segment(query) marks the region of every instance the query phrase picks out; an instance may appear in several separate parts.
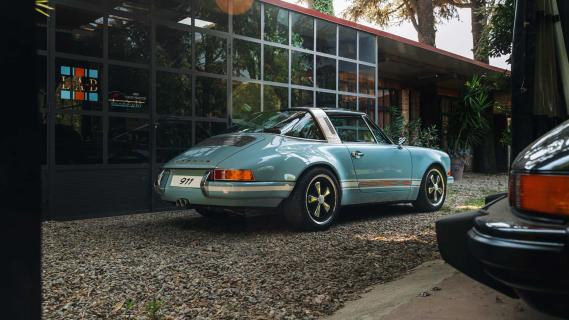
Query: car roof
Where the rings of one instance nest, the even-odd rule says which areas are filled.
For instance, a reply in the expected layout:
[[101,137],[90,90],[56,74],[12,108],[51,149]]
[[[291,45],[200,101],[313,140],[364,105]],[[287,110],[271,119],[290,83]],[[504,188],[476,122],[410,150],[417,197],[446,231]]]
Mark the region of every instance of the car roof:
[[348,109],[339,108],[327,107],[320,108],[309,106],[302,106],[300,107],[296,107],[287,109],[283,109],[283,111],[286,110],[302,110],[319,109],[323,110],[326,114],[341,114],[348,115],[346,114],[353,115],[365,115],[365,113]]

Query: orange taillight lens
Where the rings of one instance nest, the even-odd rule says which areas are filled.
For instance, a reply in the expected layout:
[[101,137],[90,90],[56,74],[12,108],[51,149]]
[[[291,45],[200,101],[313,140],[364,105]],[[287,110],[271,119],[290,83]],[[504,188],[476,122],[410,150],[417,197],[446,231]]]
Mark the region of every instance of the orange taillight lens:
[[255,181],[253,171],[248,169],[215,169],[213,174],[214,180],[231,181]]
[[548,214],[563,215],[569,216],[569,175],[549,175],[527,174],[521,174],[510,178],[510,196],[514,198],[509,200],[518,208],[527,211],[531,211]]

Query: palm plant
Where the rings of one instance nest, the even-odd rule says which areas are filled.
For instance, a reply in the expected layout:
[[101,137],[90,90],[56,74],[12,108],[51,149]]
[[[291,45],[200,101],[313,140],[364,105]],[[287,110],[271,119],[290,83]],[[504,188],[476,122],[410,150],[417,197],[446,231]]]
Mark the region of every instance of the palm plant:
[[465,90],[462,103],[458,104],[456,109],[453,113],[450,118],[448,130],[449,136],[449,154],[454,158],[461,158],[470,150],[481,142],[484,135],[489,128],[489,123],[487,119],[484,115],[484,111],[493,105],[493,101],[485,87],[482,81],[482,77],[475,75],[473,78],[465,83]]

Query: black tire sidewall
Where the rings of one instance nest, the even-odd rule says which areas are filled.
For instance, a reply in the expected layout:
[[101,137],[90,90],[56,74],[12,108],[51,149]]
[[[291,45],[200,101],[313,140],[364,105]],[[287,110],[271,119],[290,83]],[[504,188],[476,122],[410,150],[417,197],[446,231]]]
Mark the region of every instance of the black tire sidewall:
[[[447,190],[447,179],[445,174],[443,174],[444,170],[443,170],[438,166],[430,166],[425,172],[421,181],[420,188],[417,200],[413,204],[415,208],[421,211],[431,212],[440,210],[444,204],[446,200]],[[439,205],[433,205],[429,200],[427,196],[426,190],[426,186],[427,180],[429,173],[433,170],[437,170],[442,178],[444,185],[443,199]]]
[[[284,207],[283,206],[285,216],[290,223],[299,228],[307,230],[324,230],[329,228],[335,221],[339,211],[341,203],[341,192],[337,178],[330,170],[322,167],[316,167],[311,169],[310,169],[298,179],[295,187]],[[336,198],[336,202],[330,217],[325,223],[318,223],[312,219],[306,207],[306,195],[307,189],[315,177],[320,175],[325,175],[332,181]]]

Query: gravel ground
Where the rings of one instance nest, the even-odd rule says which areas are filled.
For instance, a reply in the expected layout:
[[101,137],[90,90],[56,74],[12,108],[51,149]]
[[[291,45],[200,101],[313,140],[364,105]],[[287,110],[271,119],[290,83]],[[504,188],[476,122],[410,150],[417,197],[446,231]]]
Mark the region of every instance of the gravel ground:
[[507,190],[507,175],[467,174],[462,182],[451,186],[444,208],[437,213],[416,213],[408,206],[370,206],[345,209],[341,218],[330,230],[323,232],[298,232],[290,230],[278,216],[257,217],[234,223],[216,224],[200,217],[192,211],[178,211],[64,222],[45,222],[43,226],[43,315],[45,319],[154,319],[207,319],[312,319],[329,314],[342,307],[344,301],[356,299],[372,285],[396,279],[421,263],[438,257],[433,222],[442,216],[481,205],[483,196]]

